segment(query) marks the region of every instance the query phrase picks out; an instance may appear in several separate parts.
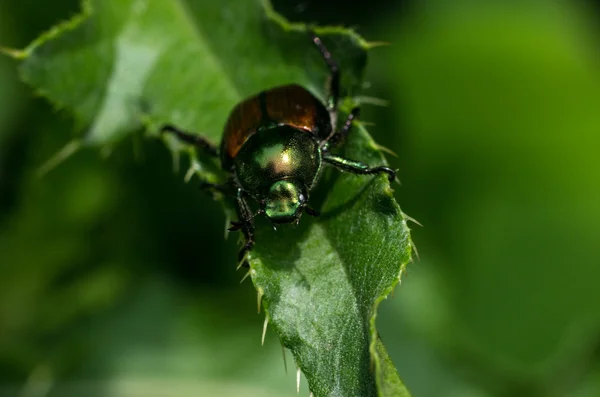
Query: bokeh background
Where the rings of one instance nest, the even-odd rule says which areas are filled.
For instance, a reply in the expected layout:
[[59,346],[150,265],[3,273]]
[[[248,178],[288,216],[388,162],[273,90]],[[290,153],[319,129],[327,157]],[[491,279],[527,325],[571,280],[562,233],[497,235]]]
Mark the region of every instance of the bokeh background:
[[[388,100],[387,107],[365,106],[363,119],[375,123],[370,129],[377,140],[399,156],[390,158],[403,183],[395,193],[404,211],[423,223],[412,234],[421,254],[393,298],[383,303],[378,320],[379,330],[403,379],[415,397],[600,396],[600,7],[592,1],[560,0],[485,1],[461,0],[327,2],[278,0],[275,7],[293,20],[352,25],[368,39],[392,43],[371,52],[365,95]],[[287,375],[276,336],[269,330],[265,346],[259,346],[263,317],[256,314],[255,293],[249,281],[239,286],[240,273],[234,272],[236,239],[223,240],[224,218],[218,205],[172,170],[170,154],[159,142],[127,140],[107,159],[95,151],[82,151],[40,180],[35,170],[73,137],[73,123],[68,114],[58,113],[18,81],[14,61],[0,57],[0,395],[31,397],[62,396],[295,396],[295,370],[289,353]],[[20,49],[51,25],[78,12],[78,0],[0,0],[0,44]]]

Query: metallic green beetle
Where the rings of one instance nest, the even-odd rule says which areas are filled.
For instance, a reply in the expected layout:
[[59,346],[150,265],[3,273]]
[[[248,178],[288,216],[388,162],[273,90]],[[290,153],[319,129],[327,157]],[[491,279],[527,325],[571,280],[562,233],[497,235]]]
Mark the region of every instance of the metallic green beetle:
[[[331,154],[330,150],[342,142],[350,130],[354,119],[359,115],[359,107],[352,110],[341,129],[336,130],[334,125],[337,118],[337,105],[340,92],[340,72],[337,64],[319,37],[311,32],[311,39],[324,58],[331,75],[329,89],[329,103],[328,107],[303,87],[296,85],[286,85],[264,91],[243,101],[233,109],[225,126],[220,148],[215,146],[202,137],[183,131],[171,125],[165,125],[161,131],[175,134],[180,140],[194,145],[210,155],[220,156],[222,168],[230,173],[229,181],[222,185],[205,184],[203,186],[236,196],[238,221],[233,222],[229,230],[243,230],[246,241],[239,254],[239,260],[244,261],[247,252],[251,250],[255,242],[253,217],[262,213],[274,224],[298,222],[303,212],[316,217],[320,214],[308,206],[310,193],[318,178],[323,163],[329,164],[341,170],[357,174],[387,174],[390,181],[395,180],[395,171],[385,166],[371,167],[364,163]],[[256,201],[260,207],[253,214],[248,199]]]

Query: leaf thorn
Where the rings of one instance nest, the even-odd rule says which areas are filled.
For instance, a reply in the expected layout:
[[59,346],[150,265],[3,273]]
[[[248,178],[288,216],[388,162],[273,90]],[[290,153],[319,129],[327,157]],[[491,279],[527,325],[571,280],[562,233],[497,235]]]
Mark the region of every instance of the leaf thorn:
[[189,183],[195,173],[200,170],[200,167],[197,161],[193,160],[189,168],[184,177],[184,181],[185,183]]
[[266,335],[267,328],[269,321],[269,317],[267,316],[265,316],[265,320],[264,322],[262,334],[261,341],[261,346],[264,346],[264,343]]
[[384,47],[393,45],[391,44],[393,43],[382,41],[371,41],[366,43],[366,46],[368,50],[379,47]]
[[280,339],[280,344],[282,349],[282,353],[284,366],[284,369],[286,376],[288,372],[287,368],[287,364],[286,353],[285,348],[283,344]]
[[353,99],[361,105],[367,104],[368,105],[372,105],[382,107],[388,107],[389,105],[389,101],[384,99],[375,97],[367,96],[358,96]]
[[240,269],[242,267],[246,260],[245,256],[244,258],[241,259],[238,264],[236,268],[236,271]]
[[296,386],[297,394],[299,394],[300,390],[301,372],[300,368],[298,367],[297,366],[296,382]]
[[417,225],[421,227],[424,227],[420,222],[406,214],[407,213],[403,213],[403,214],[406,219],[407,220],[412,222]]
[[374,143],[374,145],[376,149],[391,155],[397,158],[399,157],[395,152],[388,148],[377,143]]
[[[400,286],[402,282],[402,276],[405,274],[407,274],[406,267],[404,264],[401,268],[397,278],[398,282],[397,286]],[[392,291],[392,295],[393,294],[396,288],[394,288],[394,290]],[[411,260],[412,262],[412,257]]]
[[82,146],[81,140],[73,140],[69,142],[53,156],[38,168],[37,172],[37,176],[41,178],[68,159],[79,150]]
[[12,58],[16,60],[22,60],[26,58],[28,54],[25,50],[16,49],[2,46],[0,46],[0,53]]
[[249,270],[243,277],[240,282],[241,285],[251,274],[252,270]]
[[264,295],[264,293],[263,289],[259,287],[257,290],[258,290],[257,297],[257,306],[258,312],[260,315],[261,305],[262,299]]
[[411,247],[414,252],[417,259],[418,260],[420,261],[420,258],[419,253],[416,246],[412,240],[411,238],[410,243]]

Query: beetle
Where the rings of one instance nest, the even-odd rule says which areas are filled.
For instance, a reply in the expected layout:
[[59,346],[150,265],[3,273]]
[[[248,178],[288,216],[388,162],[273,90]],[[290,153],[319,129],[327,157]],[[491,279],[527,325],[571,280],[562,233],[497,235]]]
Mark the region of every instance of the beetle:
[[[220,147],[215,146],[203,137],[187,132],[169,124],[162,126],[161,132],[174,134],[179,140],[195,146],[209,155],[220,158],[222,169],[230,174],[228,182],[218,185],[204,182],[203,186],[236,198],[238,220],[231,223],[230,231],[241,230],[245,238],[245,243],[239,252],[238,261],[247,265],[246,256],[255,244],[255,231],[253,217],[264,214],[273,224],[298,223],[303,212],[318,217],[318,212],[308,206],[310,194],[317,181],[323,162],[340,170],[363,175],[385,173],[391,183],[396,177],[395,171],[385,166],[372,167],[364,163],[332,154],[331,150],[344,141],[360,111],[359,107],[353,108],[340,129],[336,129],[340,86],[340,68],[320,38],[311,30],[310,37],[327,65],[330,75],[328,91],[328,104],[324,104],[306,89],[298,85],[286,85],[268,89],[242,101],[231,112],[225,125]],[[254,214],[248,200],[254,200],[260,206]]]

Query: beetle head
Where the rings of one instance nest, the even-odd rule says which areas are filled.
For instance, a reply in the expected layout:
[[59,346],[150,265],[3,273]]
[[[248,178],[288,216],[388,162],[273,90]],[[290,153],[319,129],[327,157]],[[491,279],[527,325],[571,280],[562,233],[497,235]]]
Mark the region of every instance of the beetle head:
[[306,203],[308,198],[305,187],[299,182],[294,180],[284,179],[275,182],[270,188],[264,201],[264,211],[266,216],[274,223],[289,223],[298,220]]

